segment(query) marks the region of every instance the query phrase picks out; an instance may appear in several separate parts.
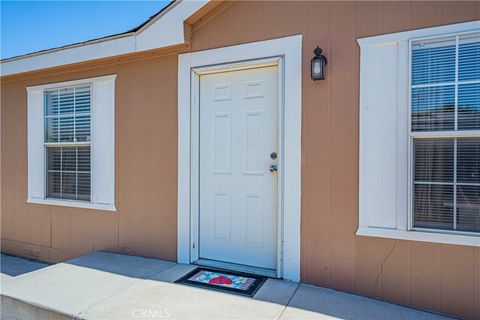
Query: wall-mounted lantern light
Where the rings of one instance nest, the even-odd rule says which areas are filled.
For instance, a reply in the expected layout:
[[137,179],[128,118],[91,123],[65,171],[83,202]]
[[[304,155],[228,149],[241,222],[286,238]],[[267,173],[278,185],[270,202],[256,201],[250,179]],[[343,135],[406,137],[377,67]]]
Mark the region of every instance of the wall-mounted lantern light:
[[322,54],[322,50],[318,45],[314,51],[315,55],[316,56],[312,58],[311,63],[311,76],[312,80],[316,81],[317,80],[324,80],[325,78],[325,67],[327,63],[327,58],[323,55]]

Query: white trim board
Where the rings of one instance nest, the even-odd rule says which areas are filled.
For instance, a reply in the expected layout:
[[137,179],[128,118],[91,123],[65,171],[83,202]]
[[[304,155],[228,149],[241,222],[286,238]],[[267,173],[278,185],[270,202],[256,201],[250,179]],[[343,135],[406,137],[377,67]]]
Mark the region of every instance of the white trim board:
[[[475,235],[447,233],[448,231],[438,232],[434,230],[413,230],[409,216],[412,201],[410,189],[411,171],[410,128],[410,76],[411,64],[410,53],[412,40],[447,36],[459,33],[467,33],[480,30],[480,20],[470,22],[413,30],[358,39],[360,50],[360,101],[359,124],[359,227],[356,234],[360,236],[367,236],[472,246],[480,246],[480,237]],[[419,135],[425,136],[425,132]]]
[[106,211],[116,211],[116,208],[114,204],[106,204],[94,203],[82,201],[71,200],[65,199],[48,199],[28,198],[26,203],[37,204],[48,205],[68,207],[90,209]]
[[[277,73],[278,81],[276,85],[278,89],[277,102],[277,108],[278,120],[275,125],[277,128],[277,153],[280,155],[277,160],[278,170],[278,187],[276,191],[278,201],[276,205],[279,209],[277,212],[276,245],[276,268],[269,271],[278,277],[282,276],[281,264],[282,257],[281,253],[283,249],[282,243],[283,237],[283,218],[282,213],[283,204],[282,199],[283,181],[282,177],[283,173],[284,156],[283,151],[283,79],[283,57],[274,57],[266,59],[252,60],[245,62],[216,65],[192,69],[192,79],[191,83],[192,93],[195,97],[200,97],[201,93],[199,92],[200,82],[200,76],[209,74],[222,73],[233,71],[267,67],[275,67]],[[200,104],[199,99],[192,100],[191,124],[191,188],[190,192],[191,196],[191,224],[191,240],[190,261],[198,264],[200,237],[199,230],[200,222],[199,197],[200,191],[199,186],[199,182],[200,173],[198,164],[200,151],[199,142],[200,133],[199,129],[200,119]],[[244,272],[248,272],[253,267],[247,267],[243,266]],[[225,265],[223,261],[216,264]]]
[[181,44],[185,43],[184,21],[197,11],[207,4],[209,0],[198,0],[194,1],[184,0],[178,0],[171,9],[168,8],[157,17],[142,28],[135,32],[90,41],[83,43],[26,55],[17,57],[10,58],[0,62],[0,76],[4,76],[27,72],[65,65],[132,53]]
[[409,230],[404,230],[380,228],[363,227],[359,227],[356,233],[359,236],[364,236],[386,238],[392,239],[416,241],[456,245],[473,246],[480,246],[480,237],[476,236],[472,236],[428,231],[428,232]]
[[282,199],[283,243],[279,268],[284,279],[295,281],[300,281],[300,248],[301,172],[301,99],[302,71],[302,35],[281,38],[179,55],[178,84],[178,226],[177,259],[179,263],[191,263],[191,232],[192,216],[191,199],[193,187],[191,165],[195,158],[195,154],[191,150],[193,129],[191,124],[193,108],[196,104],[195,90],[192,90],[198,77],[198,72],[208,72],[213,69],[244,68],[261,63],[271,63],[270,58],[276,57],[279,62],[279,69],[283,69],[282,78],[282,87],[289,89],[283,91],[283,151],[283,174],[279,177],[283,182],[283,189],[279,195]]

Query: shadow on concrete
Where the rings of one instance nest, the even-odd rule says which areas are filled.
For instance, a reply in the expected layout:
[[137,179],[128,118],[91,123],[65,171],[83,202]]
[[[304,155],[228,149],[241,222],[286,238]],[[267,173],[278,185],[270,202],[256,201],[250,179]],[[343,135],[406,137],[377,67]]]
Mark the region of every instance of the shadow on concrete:
[[0,257],[0,273],[2,273],[13,277],[27,273],[47,267],[49,264],[37,261],[22,258],[15,256],[2,253]]
[[[350,320],[369,319],[447,320],[448,318],[429,313],[355,295],[324,288],[307,285],[300,285],[285,281],[271,279],[262,286],[253,299],[289,307],[283,311],[284,318],[300,319],[330,317],[334,319]],[[173,262],[115,253],[103,252],[96,252],[65,262],[69,264],[99,270],[133,278],[146,279],[162,282],[171,283],[193,270],[197,266],[178,264]],[[183,285],[178,284],[174,286],[162,286],[161,290],[171,290],[173,295],[178,295],[176,299],[182,304],[185,297],[178,292],[185,294],[186,290],[178,289]],[[154,304],[156,299],[155,290],[160,290],[152,285],[152,300],[146,296],[137,301],[139,305],[148,301]],[[215,292],[215,297],[220,300],[228,298],[229,294]],[[209,291],[205,291],[202,295],[210,296]],[[194,292],[202,292],[189,288],[194,296]],[[124,300],[118,307],[128,302]],[[202,299],[198,295],[195,299]],[[136,288],[140,291],[144,289]],[[125,296],[130,297],[130,293]],[[132,308],[136,306],[132,304]]]
[[[279,280],[269,278],[252,299],[222,292],[200,289],[173,283],[177,279],[192,270],[196,266],[179,264],[173,262],[114,253],[96,252],[58,264],[49,268],[21,277],[9,279],[2,288],[7,296],[17,297],[20,301],[30,301],[49,310],[57,310],[63,314],[88,318],[113,318],[117,319],[130,318],[134,310],[151,310],[155,311],[169,309],[172,313],[172,318],[189,319],[204,318],[257,319],[331,319],[354,320],[362,319],[443,320],[448,318],[428,313],[329,289]],[[48,266],[41,263],[2,254],[2,269],[5,263],[7,270],[1,271],[7,274],[16,275]],[[148,279],[154,281],[140,281],[136,279]]]
[[174,262],[121,254],[105,252],[97,252],[86,255],[64,262],[69,264],[107,272],[129,277],[141,279],[147,279],[158,273],[163,271],[175,265]]

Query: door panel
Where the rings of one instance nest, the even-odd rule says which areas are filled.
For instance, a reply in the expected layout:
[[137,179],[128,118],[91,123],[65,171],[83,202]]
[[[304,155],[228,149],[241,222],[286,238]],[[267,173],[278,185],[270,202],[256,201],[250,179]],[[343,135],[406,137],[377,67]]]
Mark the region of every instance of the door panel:
[[269,170],[272,164],[276,165],[279,159],[271,159],[270,154],[278,151],[277,122],[278,96],[278,67],[261,68],[204,75],[200,77],[200,159],[199,256],[202,258],[272,269],[276,269],[277,231],[277,173]]

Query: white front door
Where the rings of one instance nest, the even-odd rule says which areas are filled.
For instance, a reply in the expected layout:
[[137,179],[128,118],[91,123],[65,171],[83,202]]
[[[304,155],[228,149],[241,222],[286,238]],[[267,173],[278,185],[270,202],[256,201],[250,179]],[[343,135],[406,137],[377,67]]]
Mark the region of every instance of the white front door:
[[200,144],[199,167],[200,171],[199,236],[199,257],[219,261],[271,269],[276,269],[277,251],[277,171],[271,171],[271,166],[277,167],[278,159],[277,115],[278,103],[278,70],[276,66],[209,74],[200,76]]

